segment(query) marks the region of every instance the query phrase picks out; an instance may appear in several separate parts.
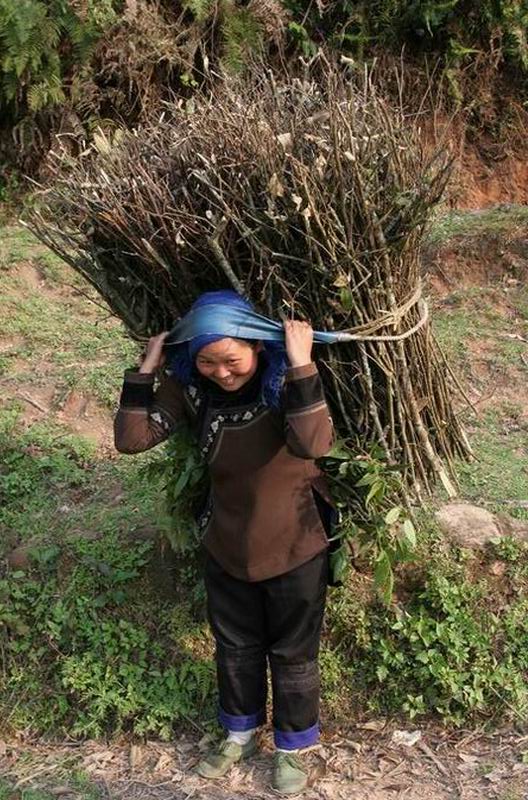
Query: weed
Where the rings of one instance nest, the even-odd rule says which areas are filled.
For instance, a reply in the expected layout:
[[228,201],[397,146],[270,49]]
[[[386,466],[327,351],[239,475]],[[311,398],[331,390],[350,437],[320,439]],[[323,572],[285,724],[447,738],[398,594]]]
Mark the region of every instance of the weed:
[[475,426],[472,442],[477,459],[471,463],[460,463],[457,467],[463,493],[467,498],[476,501],[485,500],[492,503],[492,509],[504,510],[503,502],[508,501],[508,512],[522,517],[524,509],[515,507],[515,501],[527,501],[527,485],[528,453],[526,446],[526,433],[521,426],[512,426],[501,412],[489,411]]
[[[392,712],[403,708],[411,718],[431,712],[438,713],[449,722],[460,724],[475,714],[495,713],[498,707],[504,712],[514,708],[519,716],[524,717],[528,709],[528,688],[524,680],[525,660],[521,652],[526,646],[526,630],[515,628],[514,621],[521,615],[521,610],[512,606],[501,617],[487,610],[483,602],[487,588],[471,582],[465,577],[465,566],[446,559],[444,575],[437,564],[428,568],[421,590],[414,593],[407,602],[386,610],[374,607],[362,617],[363,635],[359,638],[338,623],[343,618],[343,608],[334,609],[330,625],[337,649],[352,659],[354,684],[368,694],[370,708]],[[338,625],[336,631],[334,617],[336,610]]]
[[429,243],[436,246],[456,237],[466,237],[494,233],[500,234],[519,225],[525,225],[528,220],[528,209],[521,205],[512,205],[505,208],[495,208],[464,211],[454,211],[446,213],[439,213],[432,225],[428,237]]
[[[8,548],[13,536],[29,539],[29,566],[5,574],[0,580],[0,649],[4,675],[0,691],[0,713],[5,728],[53,732],[65,726],[75,735],[92,736],[123,730],[169,738],[174,721],[212,715],[211,702],[214,678],[209,637],[204,634],[203,624],[181,605],[179,618],[165,600],[144,585],[153,539],[131,538],[130,532],[146,523],[162,532],[165,518],[159,502],[161,483],[153,479],[146,484],[130,460],[100,461],[87,441],[58,431],[51,425],[35,425],[28,430],[20,426],[15,408],[0,413],[0,448],[3,452],[0,478],[2,542]],[[120,485],[124,502],[110,505],[108,491]]]
[[399,503],[402,496],[402,481],[399,469],[387,465],[382,448],[373,447],[370,453],[359,454],[341,442],[337,442],[328,455],[320,461],[329,482],[340,517],[335,527],[334,539],[338,545],[329,557],[334,579],[339,581],[346,575],[350,560],[350,548],[356,546],[360,554],[369,559],[373,569],[374,582],[385,602],[391,602],[394,579],[394,565],[409,560],[416,545],[416,534],[414,525],[407,511]]
[[321,674],[322,699],[328,712],[333,713],[337,718],[342,718],[352,704],[352,669],[343,653],[325,645],[321,649],[319,659]]
[[[150,620],[140,623],[134,597],[134,589],[148,560],[150,542],[123,542],[115,535],[106,535],[96,540],[77,539],[66,546],[36,550],[32,572],[13,572],[0,581],[0,645],[4,655],[5,682],[0,698],[4,724],[15,729],[50,730],[66,725],[73,735],[94,736],[125,730],[169,738],[175,721],[212,713],[209,705],[215,678],[209,655],[200,659],[185,655],[171,633],[172,622],[167,608],[160,606]],[[16,696],[16,704],[9,701]]]
[[0,800],[11,800],[16,797],[19,800],[52,800],[56,796],[40,789],[24,789],[20,792],[15,792],[14,789],[2,781],[0,784]]

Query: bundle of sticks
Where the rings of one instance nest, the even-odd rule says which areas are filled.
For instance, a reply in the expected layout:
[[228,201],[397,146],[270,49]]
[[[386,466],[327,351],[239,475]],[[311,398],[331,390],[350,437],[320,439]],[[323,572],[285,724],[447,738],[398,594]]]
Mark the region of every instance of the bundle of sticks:
[[317,356],[339,435],[364,447],[379,445],[389,465],[402,465],[407,488],[416,497],[428,493],[439,478],[450,495],[455,494],[453,463],[471,453],[452,402],[450,370],[432,333],[420,276],[420,252],[427,225],[448,181],[451,165],[444,151],[429,152],[422,141],[417,119],[407,116],[402,106],[379,95],[367,75],[354,80],[328,65],[315,76],[277,80],[271,75],[219,86],[212,94],[168,105],[162,117],[141,128],[112,137],[99,133],[94,146],[76,160],[57,154],[55,182],[45,190],[29,224],[36,235],[88,279],[137,340],[169,328],[202,291],[230,287],[249,297],[263,314],[277,318],[292,315],[310,320],[315,328],[346,332],[345,342],[318,349]]

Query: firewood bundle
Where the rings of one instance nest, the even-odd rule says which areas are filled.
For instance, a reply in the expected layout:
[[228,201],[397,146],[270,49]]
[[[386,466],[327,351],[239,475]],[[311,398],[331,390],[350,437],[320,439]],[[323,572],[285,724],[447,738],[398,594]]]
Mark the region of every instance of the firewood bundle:
[[420,277],[420,251],[427,224],[449,178],[450,164],[443,152],[427,152],[416,120],[377,93],[367,76],[354,81],[329,66],[315,77],[276,81],[271,75],[219,86],[212,94],[167,106],[163,116],[143,128],[111,137],[101,134],[79,160],[58,156],[54,185],[44,191],[30,224],[37,236],[79,271],[96,289],[137,340],[170,328],[202,291],[230,287],[249,297],[261,313],[278,318],[292,315],[310,320],[315,329],[349,331],[350,342],[318,347],[316,354],[337,429],[344,440],[381,448],[387,463],[403,466],[406,485],[416,497],[428,492],[439,477],[449,494],[454,494],[452,467],[455,458],[469,455],[469,446],[452,404],[448,366],[432,333]]

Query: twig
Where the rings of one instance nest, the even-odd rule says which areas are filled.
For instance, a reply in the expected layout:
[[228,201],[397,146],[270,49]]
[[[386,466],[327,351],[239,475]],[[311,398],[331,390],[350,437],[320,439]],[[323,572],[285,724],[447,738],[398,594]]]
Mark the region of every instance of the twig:
[[236,276],[223,251],[219,243],[219,239],[228,221],[223,221],[217,228],[213,236],[209,238],[209,244],[219,264],[225,273],[233,287],[239,294],[244,295],[245,291],[243,285]]
[[433,762],[441,773],[443,775],[447,778],[451,780],[453,775],[450,772],[431,749],[424,741],[418,741],[418,746]]
[[43,413],[48,414],[50,410],[46,408],[37,401],[32,398],[24,392],[19,392],[18,396],[20,397]]

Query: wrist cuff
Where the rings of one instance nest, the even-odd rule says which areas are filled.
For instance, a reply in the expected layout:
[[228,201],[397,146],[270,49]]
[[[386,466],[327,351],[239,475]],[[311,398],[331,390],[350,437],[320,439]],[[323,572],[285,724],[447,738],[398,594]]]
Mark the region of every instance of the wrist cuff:
[[317,374],[317,366],[313,361],[305,365],[296,367],[288,367],[285,378],[286,382],[300,379],[311,376]]
[[120,407],[135,407],[146,408],[153,402],[154,388],[154,381],[155,377],[154,373],[142,373],[132,370],[126,370],[120,400]]

